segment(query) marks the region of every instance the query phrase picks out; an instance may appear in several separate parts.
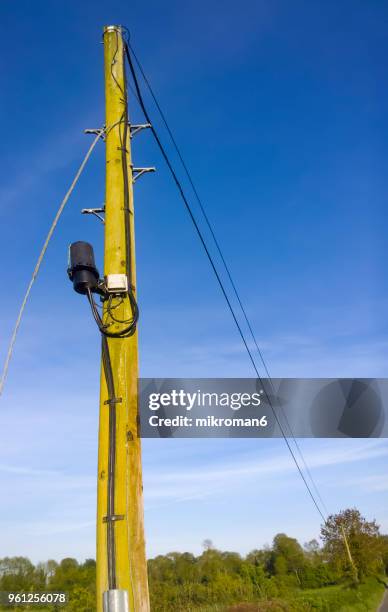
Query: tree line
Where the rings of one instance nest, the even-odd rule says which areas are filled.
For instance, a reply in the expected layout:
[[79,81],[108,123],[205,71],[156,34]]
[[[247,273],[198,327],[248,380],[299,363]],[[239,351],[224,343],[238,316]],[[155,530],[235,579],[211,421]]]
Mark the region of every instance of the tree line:
[[[379,596],[385,587],[385,577],[388,570],[388,536],[383,535],[375,521],[368,521],[355,509],[350,509],[329,517],[321,529],[321,545],[315,539],[301,546],[297,540],[283,533],[276,534],[271,546],[253,550],[244,557],[238,553],[217,550],[209,539],[204,541],[202,553],[197,556],[187,552],[173,552],[150,559],[148,565],[151,606],[152,612],[163,612],[250,610],[340,610],[343,605]],[[82,563],[69,557],[59,562],[52,560],[34,565],[25,557],[7,557],[0,560],[0,591],[66,591],[69,595],[69,603],[59,609],[71,612],[94,612],[96,608],[95,599],[95,561],[91,558]]]

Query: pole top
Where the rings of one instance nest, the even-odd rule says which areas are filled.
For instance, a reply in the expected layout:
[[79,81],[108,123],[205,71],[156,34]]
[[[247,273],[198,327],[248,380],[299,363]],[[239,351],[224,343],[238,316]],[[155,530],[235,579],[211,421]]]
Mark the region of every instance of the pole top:
[[116,31],[121,32],[122,30],[122,26],[120,25],[107,25],[109,26],[104,26],[104,33],[112,32]]

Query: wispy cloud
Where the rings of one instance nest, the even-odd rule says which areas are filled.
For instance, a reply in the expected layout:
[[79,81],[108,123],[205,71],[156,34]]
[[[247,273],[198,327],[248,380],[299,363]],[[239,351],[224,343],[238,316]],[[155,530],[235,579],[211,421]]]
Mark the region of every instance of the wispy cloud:
[[[225,463],[214,468],[212,464],[202,464],[200,468],[192,469],[183,466],[180,470],[161,472],[155,469],[147,475],[146,486],[146,500],[159,500],[174,499],[178,502],[185,498],[196,497],[206,497],[218,494],[221,490],[238,488],[253,476],[256,482],[260,477],[260,486],[278,486],[279,476],[287,475],[288,483],[298,477],[295,465],[286,451],[270,458],[263,457],[263,453],[256,453],[232,463]],[[315,470],[364,461],[368,461],[388,456],[388,444],[384,441],[373,442],[369,443],[362,443],[357,446],[340,448],[327,442],[326,446],[319,445],[317,449],[311,448],[305,455],[310,467]]]
[[0,472],[8,474],[23,476],[36,477],[58,477],[59,473],[53,470],[35,469],[30,467],[24,466],[18,466],[6,465],[0,464]]
[[33,523],[25,526],[27,532],[35,536],[44,536],[60,534],[71,533],[71,532],[83,530],[91,528],[95,526],[95,521],[71,522],[63,522],[58,520],[50,523],[46,522]]
[[386,474],[381,474],[377,475],[369,475],[365,477],[354,478],[349,480],[347,484],[351,486],[356,486],[363,490],[363,491],[372,493],[375,492],[383,492],[388,491],[388,479]]

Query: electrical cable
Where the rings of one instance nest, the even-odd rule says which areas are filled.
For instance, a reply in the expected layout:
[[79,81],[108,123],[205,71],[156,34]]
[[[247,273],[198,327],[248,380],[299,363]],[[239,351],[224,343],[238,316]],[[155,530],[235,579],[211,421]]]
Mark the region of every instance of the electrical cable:
[[[103,322],[103,319],[98,311],[98,307],[89,288],[86,294],[95,320],[101,333],[105,336],[111,338],[125,338],[131,336],[136,330],[139,314],[138,306],[131,291],[128,294],[129,300],[132,308],[133,316],[129,325],[119,332],[109,332],[108,329],[112,324],[112,323],[107,324]],[[117,308],[120,304],[110,307],[109,304],[110,297],[108,300],[108,306],[106,311],[114,322],[127,324],[129,320],[119,320],[111,314],[111,310]]]
[[55,229],[66,205],[77,183],[92,152],[100,138],[104,135],[105,131],[101,129],[93,141],[86,154],[65,196],[61,203],[50,228],[34,269],[32,276],[23,299],[13,331],[11,338],[2,372],[0,383],[0,397],[3,392],[16,340],[17,335],[30,293],[41,266],[43,260],[49,244]]
[[115,560],[116,556],[115,549],[114,526],[115,504],[115,477],[116,455],[116,412],[115,405],[117,401],[115,394],[114,379],[107,338],[102,333],[102,357],[104,374],[107,386],[108,398],[106,402],[109,406],[109,440],[108,463],[107,506],[107,514],[106,518],[107,524],[107,546],[108,568],[108,581],[110,589],[116,589],[116,565]]
[[127,42],[124,45],[126,55],[132,76],[138,100],[145,118],[149,124],[155,140],[179,192],[202,245],[208,260],[212,268],[225,300],[230,311],[235,324],[257,376],[263,388],[268,403],[288,448],[294,462],[312,501],[322,519],[326,524],[326,519],[307,481],[292,449],[286,435],[282,425],[275,410],[270,397],[266,389],[257,367],[251,351],[249,347],[232,305],[208,247],[194,215],[189,202],[184,192],[181,184],[165,150],[157,132],[152,123],[144,102],[136,74]]
[[[215,245],[240,308],[246,323],[257,352],[271,387],[273,395],[276,396],[274,385],[262,352],[258,344],[256,337],[234,280],[219,242],[216,236],[214,228],[208,216],[193,179],[165,115],[155,94],[149,80],[146,75],[142,65],[129,41],[129,32],[126,28],[126,42],[134,58],[150,94],[153,100],[179,159],[192,189],[195,197]],[[280,409],[285,422],[288,428],[289,432],[313,487],[326,513],[329,514],[327,509],[299,445],[293,431],[282,405],[280,405]],[[139,97],[135,95],[135,96],[139,103]]]

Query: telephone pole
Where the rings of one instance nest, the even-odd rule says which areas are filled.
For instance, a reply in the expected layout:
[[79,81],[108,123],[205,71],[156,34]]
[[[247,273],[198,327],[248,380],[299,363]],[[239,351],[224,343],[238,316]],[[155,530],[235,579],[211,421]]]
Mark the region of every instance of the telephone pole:
[[[138,342],[136,329],[130,336],[103,337],[103,351],[100,398],[97,507],[97,612],[149,612],[149,601],[144,533],[141,452],[138,410]],[[118,26],[105,26],[103,34],[105,79],[106,121],[106,180],[104,277],[119,283],[128,282],[128,294],[112,293],[108,311],[108,301],[104,301],[104,314],[111,318],[109,330],[118,333],[133,316],[133,301],[128,298],[130,293],[136,300],[136,286],[133,187],[133,170],[131,158],[131,131],[128,120],[124,43],[122,28]],[[114,387],[113,398],[107,375],[107,354],[110,360],[111,383]]]
[[355,581],[358,582],[358,571],[353,559],[348,541],[348,540],[345,529],[343,524],[341,524],[341,530],[345,546],[346,551],[350,565],[352,569],[353,575]]

